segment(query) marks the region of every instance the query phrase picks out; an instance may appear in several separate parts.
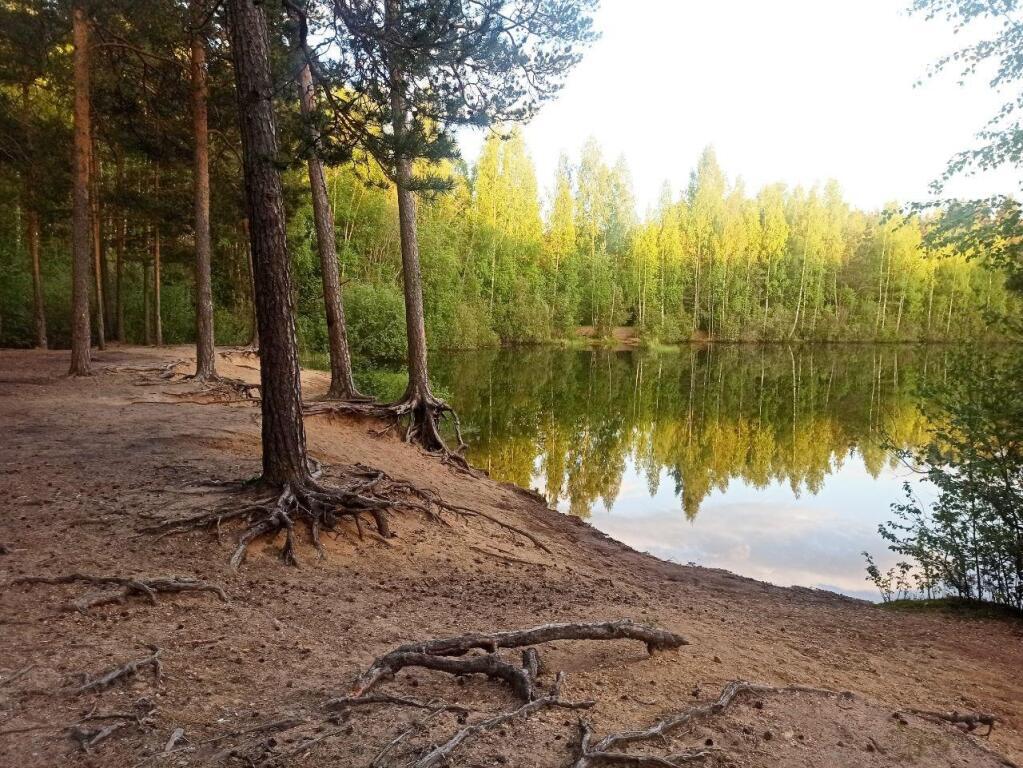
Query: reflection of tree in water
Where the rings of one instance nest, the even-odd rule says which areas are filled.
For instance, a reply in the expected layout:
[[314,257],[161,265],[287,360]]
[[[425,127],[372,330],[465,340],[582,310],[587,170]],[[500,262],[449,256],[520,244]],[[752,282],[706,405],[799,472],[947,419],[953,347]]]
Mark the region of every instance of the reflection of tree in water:
[[437,377],[444,391],[449,392],[470,432],[470,458],[497,478],[529,487],[538,477],[550,502],[567,500],[573,513],[586,516],[598,501],[609,508],[618,496],[629,458],[653,495],[666,474],[673,482],[686,517],[693,518],[712,490],[725,490],[733,478],[757,487],[783,481],[796,493],[817,493],[853,450],[859,453],[873,477],[892,459],[881,446],[882,437],[904,447],[920,444],[926,429],[913,398],[917,381],[945,377],[945,350],[935,348],[873,347],[712,346],[659,354],[517,349],[447,355],[437,361]]

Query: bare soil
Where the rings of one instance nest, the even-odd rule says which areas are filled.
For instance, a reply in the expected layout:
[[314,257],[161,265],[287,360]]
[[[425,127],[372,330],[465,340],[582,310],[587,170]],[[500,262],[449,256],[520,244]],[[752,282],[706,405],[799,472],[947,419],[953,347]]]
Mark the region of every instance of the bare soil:
[[[444,522],[409,512],[391,516],[396,537],[386,541],[345,521],[321,560],[301,530],[298,569],[279,560],[281,541],[257,541],[238,572],[227,565],[239,527],[160,537],[141,530],[157,521],[211,507],[224,495],[204,482],[250,478],[259,472],[259,410],[239,396],[217,402],[188,382],[161,379],[158,371],[132,371],[190,357],[191,349],[118,348],[96,355],[96,376],[83,380],[66,379],[67,352],[0,351],[0,488],[3,492],[0,578],[0,766],[369,766],[387,742],[409,731],[376,765],[407,766],[463,725],[521,705],[508,686],[479,676],[463,678],[417,669],[405,669],[375,692],[462,705],[469,714],[429,713],[386,703],[326,711],[328,698],[344,694],[373,659],[401,643],[470,632],[518,629],[549,622],[631,619],[685,635],[691,645],[650,656],[636,641],[560,641],[540,646],[543,686],[564,671],[563,699],[596,701],[590,710],[548,709],[485,733],[453,752],[452,766],[572,766],[579,741],[579,718],[589,720],[597,736],[641,726],[716,697],[728,681],[739,679],[779,686],[796,684],[853,692],[852,698],[797,692],[747,695],[723,712],[680,729],[666,740],[634,745],[632,753],[665,756],[702,748],[693,764],[717,766],[994,766],[1023,759],[1023,627],[1017,622],[892,613],[829,593],[775,587],[725,572],[662,562],[608,539],[579,520],[550,511],[535,495],[452,469],[390,436],[374,436],[378,424],[332,417],[307,418],[311,452],[329,468],[361,462],[527,531],[549,550],[486,519],[443,514]],[[229,602],[208,591],[158,594],[155,604],[140,593],[79,613],[66,605],[99,588],[88,584],[13,584],[18,577],[74,574],[191,577],[223,586]],[[906,708],[991,712],[1001,719],[988,739],[913,715],[892,716]],[[114,666],[151,655],[159,647],[162,675],[149,664],[99,690],[74,690]],[[222,373],[256,382],[258,359],[235,354],[217,359]],[[326,390],[326,376],[307,372],[307,398]],[[87,750],[79,747],[113,723],[120,726]],[[164,751],[177,728],[184,734]]]

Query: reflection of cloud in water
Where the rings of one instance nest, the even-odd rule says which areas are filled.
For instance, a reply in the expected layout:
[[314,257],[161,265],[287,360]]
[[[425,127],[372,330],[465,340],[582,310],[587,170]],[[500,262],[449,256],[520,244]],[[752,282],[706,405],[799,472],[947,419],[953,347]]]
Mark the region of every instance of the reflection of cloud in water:
[[783,586],[794,585],[823,588],[873,600],[877,596],[867,587],[862,550],[872,551],[883,569],[896,562],[877,532],[877,526],[888,517],[891,502],[902,497],[901,486],[908,474],[904,469],[885,469],[878,478],[871,477],[859,456],[855,453],[832,475],[816,497],[805,492],[797,496],[787,484],[775,482],[764,488],[753,487],[734,479],[725,491],[714,491],[703,503],[693,522],[685,520],[671,481],[664,478],[657,493],[651,498],[646,482],[629,461],[620,494],[612,510],[594,509],[590,521],[595,527],[637,549],[668,560],[724,569]]

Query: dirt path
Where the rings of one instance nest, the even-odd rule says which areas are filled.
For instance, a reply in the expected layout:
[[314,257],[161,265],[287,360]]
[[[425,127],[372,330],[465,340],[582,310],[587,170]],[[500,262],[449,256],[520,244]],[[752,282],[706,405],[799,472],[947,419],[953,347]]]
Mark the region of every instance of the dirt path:
[[[543,685],[564,670],[563,698],[598,702],[588,711],[552,709],[504,724],[454,752],[452,766],[562,766],[573,762],[580,715],[592,723],[597,734],[639,726],[716,696],[729,679],[854,691],[854,699],[800,693],[751,695],[720,715],[681,729],[670,743],[654,742],[633,751],[662,756],[698,747],[707,753],[694,764],[745,766],[997,766],[1001,762],[950,727],[892,714],[898,708],[989,711],[1003,720],[984,745],[1023,763],[1023,626],[1006,622],[892,614],[833,594],[775,587],[719,571],[674,565],[635,552],[570,517],[554,513],[527,493],[457,473],[392,438],[373,437],[368,422],[308,418],[311,452],[328,465],[361,462],[433,489],[447,500],[479,510],[530,532],[551,551],[484,519],[393,517],[396,538],[386,541],[347,525],[320,561],[302,533],[299,570],[281,564],[278,542],[257,542],[238,573],[227,566],[236,529],[163,537],[138,532],[150,522],[210,506],[219,496],[185,491],[204,481],[252,477],[259,469],[259,410],[249,403],[200,404],[185,385],[126,370],[188,357],[191,350],[123,348],[97,355],[97,375],[85,381],[65,380],[66,353],[0,351],[0,486],[4,493],[0,570],[0,766],[370,765],[383,746],[421,720],[377,765],[404,766],[467,722],[520,705],[508,687],[477,677],[457,679],[424,670],[405,670],[379,692],[458,703],[473,710],[467,715],[379,705],[325,712],[326,698],[343,693],[374,657],[403,642],[468,632],[511,629],[551,622],[629,618],[683,634],[691,645],[650,657],[638,643],[561,641],[541,646]],[[77,572],[106,575],[189,576],[224,586],[230,601],[202,592],[165,595],[154,604],[139,596],[79,613],[63,607],[97,588],[84,584],[10,584],[16,577]],[[163,673],[158,681],[149,666],[101,691],[74,694],[67,687],[116,665],[151,654],[146,645],[160,647]],[[228,374],[258,380],[255,359],[218,360]],[[120,727],[85,753],[68,734],[88,740],[113,723]],[[323,375],[308,373],[309,397],[326,387]],[[112,713],[138,713],[139,720],[94,718]],[[160,754],[178,728],[185,733],[168,754]]]

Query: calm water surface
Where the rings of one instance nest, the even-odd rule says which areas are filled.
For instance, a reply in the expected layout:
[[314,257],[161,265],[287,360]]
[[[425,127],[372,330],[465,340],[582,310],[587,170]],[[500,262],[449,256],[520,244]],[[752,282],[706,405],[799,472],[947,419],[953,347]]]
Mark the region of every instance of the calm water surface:
[[[777,584],[825,588],[872,600],[876,596],[864,579],[863,549],[871,551],[884,569],[896,561],[877,533],[877,525],[889,517],[889,505],[903,497],[902,483],[919,479],[881,446],[888,443],[908,448],[925,440],[927,425],[919,410],[918,384],[947,377],[950,349],[888,346],[742,346],[728,345],[659,353],[570,351],[555,349],[506,349],[435,355],[432,371],[438,389],[460,413],[472,463],[487,469],[495,478],[538,489],[559,510],[585,518],[596,527],[631,546],[669,560],[721,568]],[[368,376],[367,384],[380,390],[380,379]]]

